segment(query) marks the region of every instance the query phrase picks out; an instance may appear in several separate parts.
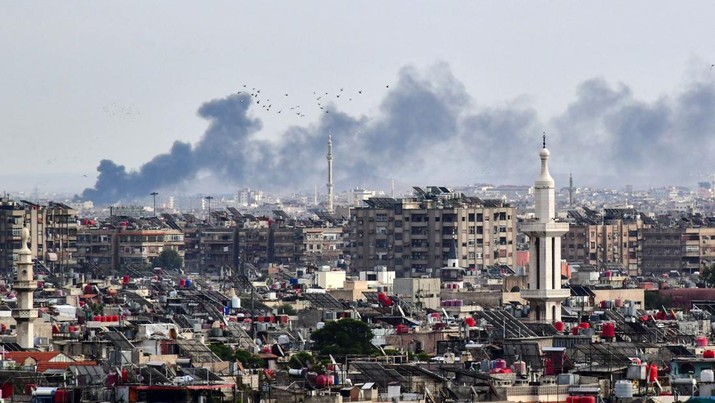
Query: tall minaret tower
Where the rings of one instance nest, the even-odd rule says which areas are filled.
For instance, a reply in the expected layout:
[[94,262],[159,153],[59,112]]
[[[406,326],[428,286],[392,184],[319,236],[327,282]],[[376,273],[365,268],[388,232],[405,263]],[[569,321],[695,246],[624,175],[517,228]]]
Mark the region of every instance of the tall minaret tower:
[[21,234],[21,249],[18,251],[17,276],[12,288],[17,294],[17,307],[12,310],[12,316],[16,322],[17,343],[25,349],[34,348],[34,321],[38,315],[38,311],[34,309],[33,292],[37,287],[37,283],[33,279],[33,274],[32,251],[28,248],[29,230],[23,227]]
[[328,144],[328,151],[327,155],[328,167],[328,175],[327,190],[328,194],[327,205],[327,210],[330,214],[334,212],[333,201],[334,203],[333,194],[333,173],[332,162],[333,158],[332,151],[332,135],[329,135]]
[[572,173],[570,173],[569,178],[569,207],[573,207],[573,194],[574,190],[573,185],[573,178]]
[[570,295],[570,291],[566,289],[561,289],[561,236],[568,232],[568,223],[555,222],[555,183],[548,170],[548,161],[550,154],[546,146],[546,135],[543,139],[543,147],[539,154],[541,161],[541,174],[534,184],[535,206],[535,220],[522,225],[522,231],[529,236],[530,255],[528,281],[528,289],[521,292],[521,297],[529,301],[531,309],[530,318],[542,322],[561,321],[561,302]]

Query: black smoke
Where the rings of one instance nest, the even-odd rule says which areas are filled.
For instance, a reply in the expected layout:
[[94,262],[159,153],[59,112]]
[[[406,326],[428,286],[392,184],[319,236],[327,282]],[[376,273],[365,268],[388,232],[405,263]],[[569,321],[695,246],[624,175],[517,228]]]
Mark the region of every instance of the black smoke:
[[271,191],[291,191],[325,187],[327,136],[333,135],[335,180],[349,186],[361,185],[361,177],[393,178],[408,184],[454,185],[476,183],[530,184],[538,171],[538,153],[542,131],[548,132],[548,146],[552,153],[552,175],[563,184],[570,171],[581,185],[618,187],[628,183],[641,187],[692,182],[692,174],[709,170],[709,159],[715,149],[715,87],[710,79],[693,80],[680,93],[648,102],[637,99],[625,84],[612,85],[602,79],[587,80],[578,87],[575,98],[562,113],[543,122],[532,106],[517,101],[494,106],[478,104],[445,64],[439,64],[423,73],[411,67],[402,69],[374,115],[351,116],[340,111],[338,105],[327,105],[333,113],[324,113],[315,123],[288,128],[276,142],[263,138],[261,121],[251,115],[255,101],[249,94],[236,94],[206,102],[197,113],[208,121],[208,128],[196,144],[176,142],[168,153],[157,156],[134,171],[128,172],[125,167],[109,160],[100,161],[99,176],[94,188],[84,190],[83,198],[103,203],[142,197],[155,190],[175,188],[195,180],[198,172],[208,171],[225,183],[227,192],[238,186],[249,186]]

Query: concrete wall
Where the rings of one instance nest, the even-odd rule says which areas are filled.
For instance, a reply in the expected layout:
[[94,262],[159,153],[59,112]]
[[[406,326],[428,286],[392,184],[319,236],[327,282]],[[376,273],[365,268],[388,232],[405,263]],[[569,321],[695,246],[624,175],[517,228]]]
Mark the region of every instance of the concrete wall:
[[345,282],[346,278],[346,271],[320,271],[315,273],[315,284],[322,288],[327,289],[337,289],[342,288]]
[[[496,307],[500,306],[503,292],[494,290],[492,291],[455,291],[443,289],[440,294],[442,300],[455,300],[453,299],[463,300],[465,306],[474,305],[478,305],[484,307]],[[513,294],[519,294],[518,292]]]
[[413,304],[418,304],[425,308],[436,309],[440,308],[440,302],[441,280],[438,278],[398,278],[394,280],[393,286],[394,294]]
[[450,336],[458,336],[458,330],[450,331],[433,331],[422,333],[416,333],[412,332],[400,335],[395,334],[387,335],[386,338],[387,345],[397,349],[403,349],[407,351],[416,352],[416,346],[421,345],[422,351],[428,354],[436,354],[437,350],[437,342],[450,339]]
[[616,300],[618,297],[624,301],[628,300],[637,302],[636,304],[640,303],[641,308],[645,308],[644,295],[644,289],[604,289],[602,290],[593,290],[594,294],[596,295],[594,299],[596,305],[600,304],[600,301],[609,300]]

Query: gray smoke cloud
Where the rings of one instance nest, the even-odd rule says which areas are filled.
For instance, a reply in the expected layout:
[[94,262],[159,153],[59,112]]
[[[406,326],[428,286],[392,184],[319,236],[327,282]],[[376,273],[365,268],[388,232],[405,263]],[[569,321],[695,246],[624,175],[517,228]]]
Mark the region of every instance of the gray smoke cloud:
[[476,183],[530,184],[538,173],[538,154],[542,131],[548,132],[548,146],[552,153],[551,172],[563,184],[570,171],[581,185],[617,187],[627,183],[642,186],[685,183],[695,173],[709,171],[709,157],[715,149],[715,87],[711,79],[694,80],[675,96],[664,95],[652,102],[638,100],[625,84],[610,84],[602,79],[591,79],[579,85],[574,99],[562,113],[543,122],[532,106],[516,101],[497,106],[479,105],[445,64],[438,64],[423,72],[408,66],[399,72],[397,82],[390,86],[375,115],[351,116],[334,105],[313,124],[288,128],[276,142],[261,138],[262,121],[249,115],[255,99],[247,94],[236,94],[206,102],[199,109],[197,114],[208,121],[208,128],[195,145],[177,141],[168,153],[158,155],[134,172],[110,160],[100,161],[95,187],[84,191],[82,197],[100,203],[143,197],[151,191],[178,187],[195,179],[198,172],[209,171],[228,186],[249,186],[272,191],[278,190],[291,191],[309,189],[318,183],[323,189],[326,176],[327,135],[332,134],[334,141],[334,178],[344,187],[360,185],[365,178],[392,178],[411,185],[437,184],[449,186]]

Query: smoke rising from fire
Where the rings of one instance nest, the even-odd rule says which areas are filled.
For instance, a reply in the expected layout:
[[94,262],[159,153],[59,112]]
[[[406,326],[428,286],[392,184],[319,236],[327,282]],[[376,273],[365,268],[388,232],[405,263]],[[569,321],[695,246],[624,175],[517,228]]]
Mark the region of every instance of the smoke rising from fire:
[[97,169],[99,173],[95,186],[83,192],[82,197],[102,204],[146,196],[151,191],[175,188],[195,180],[198,172],[207,171],[225,183],[226,188],[249,186],[271,191],[293,191],[311,189],[316,184],[323,185],[327,176],[326,152],[328,133],[334,137],[334,180],[345,187],[360,185],[360,178],[394,178],[404,183],[419,185],[433,184],[449,186],[476,183],[529,184],[534,180],[538,167],[538,152],[542,131],[547,131],[552,175],[563,184],[570,171],[581,185],[618,187],[628,183],[641,187],[692,182],[692,173],[709,171],[709,158],[715,150],[715,86],[710,78],[693,79],[674,95],[667,94],[654,101],[640,101],[626,84],[613,84],[599,78],[587,80],[578,86],[574,100],[557,116],[543,121],[532,106],[519,101],[497,105],[478,104],[479,94],[471,96],[446,64],[438,64],[424,71],[409,66],[400,70],[396,83],[389,87],[375,115],[351,116],[332,104],[332,113],[323,113],[314,123],[287,128],[278,141],[261,138],[262,121],[251,113],[256,104],[252,96],[243,92],[205,102],[197,113],[209,123],[207,129],[195,144],[176,141],[168,152],[156,156],[136,170],[128,171],[124,166],[110,160],[102,160]]

